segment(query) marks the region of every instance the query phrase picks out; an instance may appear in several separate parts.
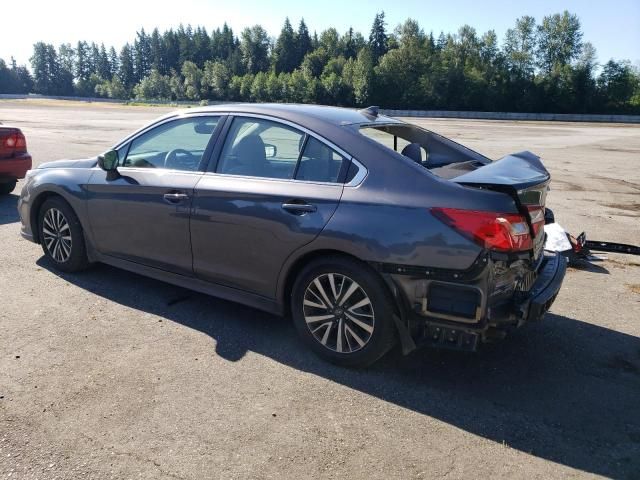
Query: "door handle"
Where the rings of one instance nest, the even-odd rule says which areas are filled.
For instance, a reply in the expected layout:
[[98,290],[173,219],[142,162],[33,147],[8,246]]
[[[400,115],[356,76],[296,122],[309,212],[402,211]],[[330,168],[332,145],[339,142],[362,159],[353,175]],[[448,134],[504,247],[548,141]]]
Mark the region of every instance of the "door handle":
[[178,204],[189,198],[187,194],[179,192],[173,192],[169,193],[165,193],[163,196],[164,200],[168,203],[173,204]]
[[306,213],[311,213],[317,211],[317,206],[305,203],[300,203],[286,202],[282,204],[282,208],[290,213],[297,215],[302,215]]

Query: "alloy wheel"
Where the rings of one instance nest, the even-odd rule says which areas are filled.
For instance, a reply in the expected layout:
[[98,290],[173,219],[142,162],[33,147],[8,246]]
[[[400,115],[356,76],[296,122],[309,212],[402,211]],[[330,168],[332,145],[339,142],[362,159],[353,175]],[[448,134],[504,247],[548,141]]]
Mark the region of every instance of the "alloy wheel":
[[43,238],[47,251],[56,262],[63,263],[69,259],[72,249],[72,240],[70,227],[66,218],[62,212],[55,208],[50,208],[44,216],[42,228]]
[[352,353],[361,349],[368,343],[372,336],[375,324],[375,317],[372,302],[362,287],[356,282],[347,276],[336,273],[326,273],[318,276],[307,286],[303,301],[303,310],[306,323],[309,330],[317,341],[330,350],[340,353]]

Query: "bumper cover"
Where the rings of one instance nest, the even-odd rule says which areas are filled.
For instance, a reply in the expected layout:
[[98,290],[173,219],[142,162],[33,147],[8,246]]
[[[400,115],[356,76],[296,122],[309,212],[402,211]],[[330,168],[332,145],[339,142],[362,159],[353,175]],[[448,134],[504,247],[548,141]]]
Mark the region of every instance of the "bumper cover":
[[538,273],[538,278],[528,293],[527,300],[521,304],[521,318],[525,321],[533,321],[541,319],[549,309],[553,303],[560,289],[566,273],[567,263],[565,258],[557,252],[553,252],[545,251],[543,261]]
[[416,344],[420,346],[428,345],[436,347],[470,351],[475,351],[480,343],[498,340],[504,337],[509,329],[521,326],[528,322],[542,319],[553,303],[561,287],[566,273],[567,263],[563,256],[555,252],[545,251],[539,265],[536,275],[536,280],[527,292],[520,292],[496,309],[495,318],[489,320],[485,318],[474,324],[464,323],[421,315],[415,310],[406,310],[406,317],[412,326],[413,336]]
[[26,173],[32,166],[32,158],[28,155],[24,155],[19,157],[8,159],[0,159],[0,179],[20,179],[25,177]]

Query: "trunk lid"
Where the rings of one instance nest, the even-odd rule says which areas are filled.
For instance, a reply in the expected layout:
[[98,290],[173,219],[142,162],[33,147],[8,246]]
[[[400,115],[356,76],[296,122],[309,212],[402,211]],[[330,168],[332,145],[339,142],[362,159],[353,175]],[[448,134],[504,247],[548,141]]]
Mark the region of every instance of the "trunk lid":
[[550,180],[550,175],[543,165],[539,157],[530,152],[525,151],[508,155],[497,160],[481,166],[481,167],[451,179],[453,182],[475,186],[505,186],[520,190],[546,183]]
[[527,151],[508,155],[493,162],[481,165],[476,169],[450,179],[451,181],[470,187],[499,191],[508,194],[514,199],[519,210],[528,220],[533,240],[534,258],[538,259],[544,247],[544,213],[550,175],[539,157]]

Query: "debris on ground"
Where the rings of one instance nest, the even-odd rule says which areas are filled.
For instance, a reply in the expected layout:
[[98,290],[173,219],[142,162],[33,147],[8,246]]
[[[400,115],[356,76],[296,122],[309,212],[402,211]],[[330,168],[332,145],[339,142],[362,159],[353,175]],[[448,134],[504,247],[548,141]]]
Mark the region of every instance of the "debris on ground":
[[558,252],[567,258],[570,265],[574,265],[583,261],[597,261],[606,260],[607,256],[595,255],[591,252],[599,252],[640,255],[640,246],[611,242],[595,240],[587,240],[585,231],[576,237],[566,231],[560,224],[556,223],[553,213],[549,208],[545,215],[545,224],[544,228],[546,236],[545,243],[545,249]]

